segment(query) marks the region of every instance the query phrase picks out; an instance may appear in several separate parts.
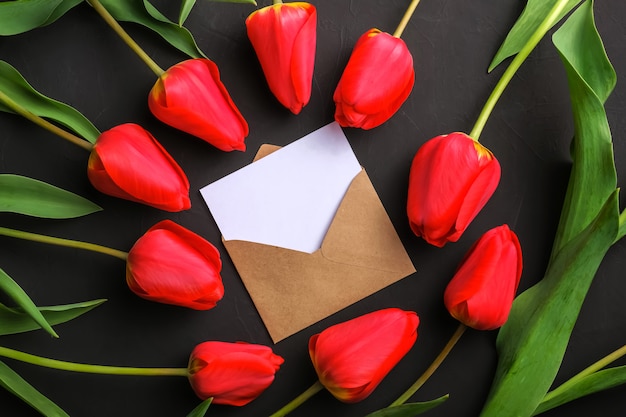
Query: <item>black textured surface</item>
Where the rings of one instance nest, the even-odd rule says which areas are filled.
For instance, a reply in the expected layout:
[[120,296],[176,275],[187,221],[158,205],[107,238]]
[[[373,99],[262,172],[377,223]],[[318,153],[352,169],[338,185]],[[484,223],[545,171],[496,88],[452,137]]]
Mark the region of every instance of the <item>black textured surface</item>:
[[[169,217],[215,243],[223,254],[226,295],[214,310],[200,312],[156,304],[137,298],[125,287],[123,262],[108,256],[1,238],[0,265],[41,305],[61,304],[105,297],[110,301],[79,319],[56,327],[61,338],[55,341],[42,331],[3,337],[0,344],[57,359],[112,365],[183,367],[193,346],[205,340],[244,341],[271,345],[271,341],[220,241],[219,233],[197,189],[249,163],[261,143],[286,144],[332,121],[334,109],[332,94],[356,39],[371,27],[393,32],[409,1],[392,0],[318,1],[318,45],[311,103],[296,117],[280,106],[270,93],[245,32],[244,20],[253,6],[198,1],[186,24],[205,53],[219,65],[224,82],[250,126],[246,152],[224,153],[201,141],[163,125],[148,112],[147,95],[156,77],[87,5],[78,6],[52,25],[22,35],[0,38],[0,58],[14,65],[40,92],[75,106],[102,130],[132,120],[151,131],[186,171],[191,183],[192,209],[175,215],[102,195],[92,188],[86,176],[87,153],[19,117],[0,113],[0,172],[30,176],[72,191],[104,206],[104,212],[68,221],[38,220],[10,214],[0,214],[1,225],[83,240],[126,250],[155,222]],[[244,407],[212,406],[210,416],[268,416],[313,383],[315,376],[306,351],[308,338],[328,326],[372,310],[393,306],[416,311],[421,319],[418,341],[413,349],[366,401],[346,406],[322,391],[294,412],[293,416],[362,416],[389,403],[408,387],[436,356],[456,327],[443,306],[442,293],[464,251],[487,229],[506,222],[518,234],[523,248],[525,265],[520,291],[543,277],[570,169],[568,149],[573,132],[565,74],[558,55],[549,38],[544,39],[518,72],[493,113],[480,140],[494,152],[503,167],[502,180],[492,199],[459,241],[440,250],[411,235],[405,212],[408,172],[412,156],[422,143],[438,134],[470,130],[482,105],[504,69],[503,65],[488,75],[485,69],[526,2],[513,0],[451,1],[424,0],[402,36],[415,57],[416,83],[410,98],[390,121],[372,131],[344,130],[358,158],[367,171],[419,272],[273,346],[286,360],[273,385],[253,403]],[[7,361],[11,367],[74,417],[144,416],[184,417],[198,402],[185,380],[174,377],[121,377],[73,374]],[[626,283],[623,276],[624,243],[619,243],[610,250],[593,283],[573,334],[558,380],[564,380],[624,344]],[[445,362],[414,398],[422,401],[450,393],[450,399],[427,416],[476,417],[485,399],[495,367],[495,332],[468,331]],[[626,73],[625,2],[595,2],[597,25],[619,78]],[[625,388],[618,388],[574,402],[545,414],[551,417],[602,415],[622,416],[626,410]],[[626,91],[620,81],[607,103],[620,179],[626,165]],[[123,26],[163,68],[187,58],[150,31],[129,23]],[[38,414],[3,389],[0,393],[0,416],[29,417]],[[160,1],[156,4],[172,19],[176,19],[177,2]]]

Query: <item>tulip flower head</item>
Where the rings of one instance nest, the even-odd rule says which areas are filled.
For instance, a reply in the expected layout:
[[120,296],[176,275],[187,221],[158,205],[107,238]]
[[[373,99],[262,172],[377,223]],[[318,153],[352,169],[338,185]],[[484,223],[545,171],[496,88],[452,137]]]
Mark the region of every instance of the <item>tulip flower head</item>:
[[416,313],[393,308],[389,308],[366,314],[356,318],[330,327],[322,332],[311,337],[309,341],[309,353],[320,381],[331,394],[341,401],[348,403],[358,402],[369,396],[382,380],[413,346],[416,340],[419,319]]
[[213,403],[237,406],[244,406],[259,396],[273,381],[276,373],[284,361],[282,357],[274,354],[270,348],[265,346],[240,342],[236,343],[209,341],[197,345],[191,353],[188,368],[189,378],[192,388],[198,397],[203,400],[213,397]]
[[200,138],[204,140],[223,151],[245,150],[244,140],[248,133],[248,127],[247,123],[235,105],[224,85],[221,81],[217,65],[208,59],[198,58],[184,61],[172,66],[160,76],[149,95],[148,101],[149,107],[154,116],[166,124]]
[[335,119],[341,126],[366,129],[371,129],[384,123],[395,114],[411,93],[415,77],[412,56],[405,43],[402,39],[376,29],[371,29],[360,37],[355,46],[334,93],[333,99],[336,106]]
[[160,209],[173,212],[189,209],[191,205],[189,197],[189,182],[183,170],[149,132],[136,124],[126,123],[115,127],[102,133],[98,138],[91,152],[88,162],[88,178],[94,187],[105,194],[124,199],[145,204]]
[[246,20],[247,34],[258,58],[269,87],[279,102],[293,113],[297,115],[310,100],[316,45],[316,10],[314,6],[305,2],[293,2],[276,4],[265,7],[253,12]]
[[410,170],[407,209],[410,226],[415,235],[420,236],[432,245],[443,247],[446,242],[456,242],[491,197],[499,183],[501,170],[498,161],[489,150],[464,133],[456,132],[448,135],[437,136],[423,144],[414,156]]
[[492,330],[500,327],[506,322],[519,284],[522,271],[522,254],[519,241],[515,233],[505,224],[488,231],[471,247],[445,291],[444,296],[444,302],[450,314],[462,323],[469,327],[480,330]]
[[169,220],[163,220],[152,227],[137,241],[128,253],[126,275],[128,286],[136,295],[149,300],[186,307],[198,310],[212,309],[223,296],[224,290],[220,274],[221,262],[219,251],[210,243],[198,235]]

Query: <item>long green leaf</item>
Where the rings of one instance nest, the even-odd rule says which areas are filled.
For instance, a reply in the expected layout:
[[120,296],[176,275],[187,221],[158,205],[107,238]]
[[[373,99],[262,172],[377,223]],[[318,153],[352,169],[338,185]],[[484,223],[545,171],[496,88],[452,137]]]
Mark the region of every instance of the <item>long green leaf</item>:
[[[54,325],[70,321],[84,314],[105,302],[104,298],[97,300],[83,302],[64,305],[39,307],[38,309],[49,324]],[[10,308],[0,303],[0,335],[4,335],[20,333],[40,329],[41,327],[27,314],[22,309]]]
[[15,0],[13,1],[0,2],[0,35],[14,35],[26,32],[33,29],[47,25],[55,21],[69,10],[84,0]]
[[69,417],[69,415],[58,406],[42,394],[4,363],[0,361],[0,385],[21,399],[43,415],[47,417]]
[[[8,63],[0,60],[0,90],[18,104],[36,115],[55,121],[64,126],[70,129],[78,135],[94,144],[100,133],[100,132],[87,118],[74,108],[68,105],[48,97],[35,90],[23,77],[15,68]],[[11,110],[0,102],[0,111],[12,112]]]
[[[510,31],[494,57],[487,71],[491,71],[506,59],[518,53],[538,27],[549,11],[557,2],[562,0],[528,0],[527,4],[519,18]],[[582,0],[564,0],[569,2],[557,21],[559,21],[577,5]]]
[[570,16],[554,37],[566,67],[572,100],[576,132],[573,145],[573,166],[567,193],[552,254],[545,278],[515,299],[508,322],[501,328],[497,341],[499,361],[491,391],[482,413],[482,417],[500,417],[506,415],[521,417],[530,416],[550,387],[557,373],[583,302],[595,274],[606,252],[618,234],[619,213],[611,138],[602,102],[613,88],[614,77],[593,22],[592,2],[588,0]]
[[573,118],[576,135],[572,151],[574,162],[553,249],[553,256],[570,239],[581,231],[594,217],[606,199],[617,187],[617,176],[615,167],[611,134],[604,107],[604,103],[612,91],[616,83],[616,74],[608,59],[601,39],[594,24],[593,5],[592,1],[586,1],[553,36],[553,41],[559,52],[566,70],[573,111]]
[[186,417],[204,417],[213,399],[212,397],[209,398],[203,401],[190,412]]
[[582,397],[611,388],[621,385],[626,383],[626,365],[617,367],[606,369],[591,374],[580,380],[568,390],[541,403],[533,415],[537,415],[554,408]]
[[62,219],[73,218],[86,215],[102,210],[101,207],[78,195],[44,182],[28,177],[11,174],[0,174],[0,212],[10,212],[44,218]]
[[0,268],[0,289],[8,295],[26,313],[42,328],[54,337],[58,337],[58,336],[51,326],[37,307],[20,286],[7,274]]
[[136,23],[148,28],[160,35],[163,39],[182,52],[193,58],[205,57],[204,53],[199,49],[191,32],[168,19],[153,5],[147,0],[101,0],[101,2],[106,9],[116,20],[120,21]]
[[436,399],[424,402],[420,402],[406,403],[401,405],[388,407],[383,409],[381,409],[367,415],[366,417],[412,417],[423,413],[445,402],[449,397],[449,395],[445,395]]
[[508,321],[501,329],[497,337],[498,366],[488,399],[480,416],[485,417],[515,416],[520,417],[531,416],[552,384],[559,368],[580,309],[595,274],[604,256],[614,240],[618,226],[617,190],[609,199],[595,221],[585,230],[565,245],[550,264],[544,278],[538,283],[518,296],[513,305]]

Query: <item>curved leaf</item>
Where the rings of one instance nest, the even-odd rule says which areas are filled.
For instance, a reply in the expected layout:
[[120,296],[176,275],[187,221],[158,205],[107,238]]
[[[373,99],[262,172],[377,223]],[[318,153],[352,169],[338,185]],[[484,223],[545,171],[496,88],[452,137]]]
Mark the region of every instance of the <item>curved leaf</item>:
[[[39,307],[38,309],[49,324],[54,325],[64,323],[74,319],[100,305],[107,300],[102,299],[78,303],[64,305]],[[4,335],[20,333],[39,329],[41,328],[32,318],[21,309],[14,308],[10,308],[0,303],[0,335]]]
[[549,389],[558,371],[579,312],[597,269],[613,241],[618,227],[617,190],[608,201],[596,220],[581,233],[565,245],[549,265],[546,275],[540,282],[524,292],[515,299],[507,322],[500,330],[497,338],[498,364],[489,396],[480,416],[485,417],[515,416],[520,417],[530,417]]
[[0,268],[0,289],[8,295],[18,306],[22,308],[25,313],[42,328],[54,337],[59,337],[46,320],[43,315],[21,287],[7,274]]
[[102,210],[99,206],[80,196],[44,182],[27,177],[11,174],[0,174],[0,212],[12,212],[36,217],[60,219],[79,217]]
[[[71,106],[50,98],[36,91],[22,76],[15,68],[5,61],[0,60],[0,90],[25,109],[41,117],[53,120],[70,129],[78,135],[90,142],[94,144],[101,132],[82,114]],[[0,102],[0,111],[14,112],[4,105]]]
[[[528,0],[527,4],[519,18],[510,31],[494,57],[488,69],[489,73],[507,58],[517,54],[526,43],[539,26],[549,11],[557,2],[562,0]],[[582,1],[580,0],[566,0],[568,4],[557,20],[557,23],[578,4]]]
[[516,298],[507,323],[500,330],[497,341],[498,365],[489,396],[480,417],[500,417],[504,415],[530,416],[546,394],[559,370],[571,333],[592,280],[606,252],[618,236],[619,211],[611,136],[603,105],[615,82],[615,75],[608,60],[593,21],[593,2],[588,0],[576,10],[554,36],[554,42],[560,53],[567,71],[576,131],[573,146],[573,164],[560,222],[546,274],[542,280]]
[[396,406],[392,406],[382,409],[376,411],[367,415],[366,417],[412,417],[423,413],[443,403],[449,398],[448,394],[436,399],[424,402],[419,402],[407,403]]
[[84,0],[15,0],[11,1],[0,2],[0,35],[14,35],[47,25],[55,21],[69,10]]
[[15,372],[4,363],[0,361],[0,386],[1,386],[21,399],[43,415],[47,417],[68,417],[70,416],[54,403],[42,394]]
[[581,6],[553,36],[553,41],[559,52],[566,70],[573,111],[573,118],[576,136],[572,146],[573,165],[553,249],[553,256],[570,239],[584,229],[595,216],[611,193],[617,188],[617,177],[614,159],[611,133],[604,106],[616,83],[616,74],[609,61],[594,23],[593,2],[588,0]]
[[579,381],[569,389],[551,398],[547,401],[543,401],[537,408],[533,415],[537,415],[566,403],[582,397],[588,395],[621,385],[626,383],[626,365],[617,367],[601,370],[587,376]]
[[160,12],[147,0],[101,0],[102,4],[113,17],[118,21],[122,21],[136,23],[148,28],[159,34],[162,38],[182,52],[193,58],[206,57],[197,45],[193,36],[187,29],[171,21]]

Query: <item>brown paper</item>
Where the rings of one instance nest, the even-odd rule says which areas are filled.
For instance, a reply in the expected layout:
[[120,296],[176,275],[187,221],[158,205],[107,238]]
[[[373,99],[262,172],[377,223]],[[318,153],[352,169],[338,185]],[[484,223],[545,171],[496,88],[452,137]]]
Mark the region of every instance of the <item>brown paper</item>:
[[[223,241],[225,246],[271,337],[275,343],[309,326],[415,272],[414,267],[395,230],[366,172],[362,170],[353,180],[341,203],[319,250],[311,254],[273,246],[238,240]],[[272,145],[262,145],[255,159],[256,160],[280,148]]]

